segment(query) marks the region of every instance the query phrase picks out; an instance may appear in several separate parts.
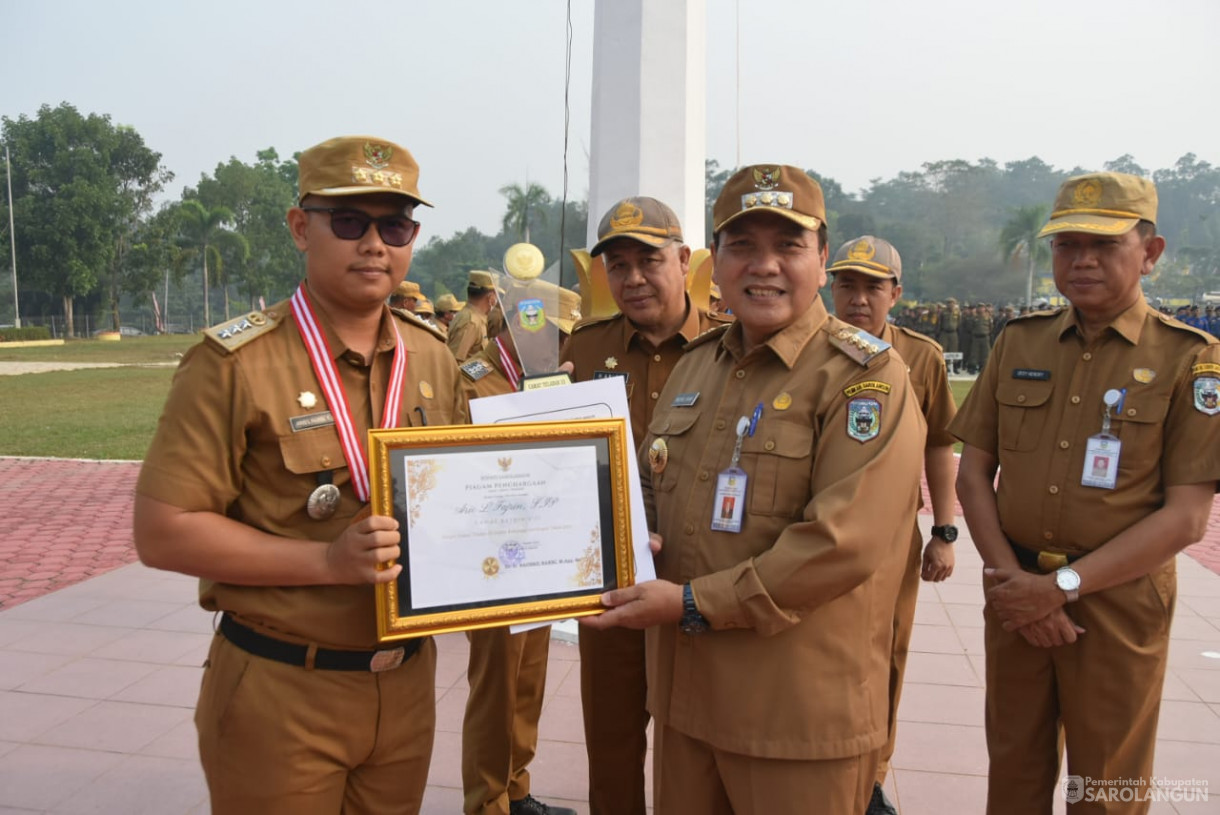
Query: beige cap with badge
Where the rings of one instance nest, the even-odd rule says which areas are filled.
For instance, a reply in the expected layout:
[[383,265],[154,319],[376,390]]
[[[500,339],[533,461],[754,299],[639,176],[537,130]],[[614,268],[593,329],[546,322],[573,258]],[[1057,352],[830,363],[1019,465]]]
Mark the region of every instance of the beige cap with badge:
[[752,165],[741,168],[729,178],[713,206],[713,232],[718,233],[728,224],[742,216],[757,211],[771,212],[793,221],[807,229],[815,231],[827,221],[823,193],[819,184],[800,168],[787,165]]
[[1150,180],[1134,175],[1111,172],[1101,172],[1071,177],[1062,184],[1056,197],[1050,219],[1039,233],[1039,237],[1066,231],[1111,235],[1124,234],[1134,228],[1141,219],[1156,224],[1158,201],[1156,186]]
[[419,167],[408,149],[387,141],[369,136],[346,136],[331,139],[307,149],[300,154],[298,165],[299,181],[299,202],[311,194],[334,197],[381,193],[400,194],[420,204],[433,206],[420,196],[418,189]]
[[619,238],[629,238],[657,248],[664,246],[672,242],[683,243],[681,226],[675,213],[669,206],[654,198],[641,196],[623,199],[611,207],[602,218],[598,228],[598,240],[590,250],[590,255],[595,257],[604,251],[609,242]]
[[840,247],[827,271],[832,275],[840,271],[853,270],[872,277],[901,281],[901,261],[898,251],[887,241],[870,235],[866,235],[848,241]]

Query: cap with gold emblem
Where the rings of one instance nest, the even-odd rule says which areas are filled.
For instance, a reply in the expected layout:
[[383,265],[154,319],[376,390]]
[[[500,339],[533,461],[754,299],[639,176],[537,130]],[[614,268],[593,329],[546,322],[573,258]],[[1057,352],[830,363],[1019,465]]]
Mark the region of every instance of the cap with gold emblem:
[[652,197],[637,196],[623,199],[611,207],[602,218],[598,228],[598,240],[589,252],[594,258],[604,251],[609,242],[618,238],[630,238],[652,247],[661,247],[673,242],[683,243],[681,226],[675,212],[664,203]]
[[420,196],[418,189],[419,167],[410,152],[399,145],[371,136],[345,136],[331,139],[307,149],[299,156],[299,201],[312,194],[334,197],[378,193],[389,193],[402,195],[420,204],[433,206]]
[[1158,201],[1157,190],[1152,181],[1135,175],[1111,172],[1102,172],[1071,177],[1058,190],[1049,222],[1040,230],[1039,237],[1067,231],[1109,235],[1124,234],[1134,228],[1141,219],[1156,224]]
[[898,251],[887,241],[870,235],[866,235],[848,241],[840,247],[828,269],[829,274],[847,270],[857,271],[872,277],[892,279],[897,282],[901,280],[901,261]]
[[729,178],[713,206],[713,232],[717,233],[734,220],[750,212],[769,211],[789,219],[810,230],[816,230],[827,221],[823,193],[819,184],[800,168],[786,165],[750,165],[742,168]]

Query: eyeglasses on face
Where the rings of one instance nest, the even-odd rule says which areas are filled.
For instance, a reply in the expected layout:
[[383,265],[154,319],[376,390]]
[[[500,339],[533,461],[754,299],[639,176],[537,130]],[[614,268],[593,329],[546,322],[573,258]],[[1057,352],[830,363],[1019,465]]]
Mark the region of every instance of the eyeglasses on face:
[[420,223],[404,215],[389,215],[374,217],[360,210],[351,208],[306,206],[301,209],[307,212],[321,212],[330,214],[330,225],[333,233],[338,239],[355,241],[363,237],[371,224],[376,223],[378,234],[386,245],[400,247],[408,245],[414,239]]

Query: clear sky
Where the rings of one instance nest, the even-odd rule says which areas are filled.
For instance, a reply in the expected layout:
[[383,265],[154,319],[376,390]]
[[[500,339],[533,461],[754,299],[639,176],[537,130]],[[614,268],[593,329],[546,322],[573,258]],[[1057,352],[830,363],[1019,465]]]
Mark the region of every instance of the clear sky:
[[[438,206],[423,214],[425,237],[473,227],[495,233],[504,210],[500,186],[536,180],[558,197],[563,183],[565,0],[404,0],[371,4],[313,0],[213,0],[204,4],[135,0],[0,1],[0,114],[13,118],[62,101],[135,127],[174,173],[173,194],[232,156],[253,162],[257,150],[273,145],[283,157],[334,135],[368,132],[408,146],[422,165],[421,192]],[[1147,169],[1169,166],[1186,151],[1220,165],[1220,3],[1215,0],[1027,0],[1003,4],[970,0],[847,0],[708,0],[708,151],[723,166],[766,160],[808,166],[854,190],[933,160],[992,158],[1001,163],[1036,155],[1061,169],[1092,168],[1128,152]],[[593,1],[572,0],[572,52],[568,157],[570,198],[587,196]]]

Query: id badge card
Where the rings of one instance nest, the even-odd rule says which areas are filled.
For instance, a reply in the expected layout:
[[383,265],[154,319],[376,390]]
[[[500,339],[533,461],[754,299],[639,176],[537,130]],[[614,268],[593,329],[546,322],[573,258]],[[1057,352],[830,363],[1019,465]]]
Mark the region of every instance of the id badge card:
[[747,474],[739,468],[734,466],[723,471],[718,475],[716,492],[714,498],[711,525],[712,530],[740,533],[742,526],[742,520],[747,482]]
[[1118,467],[1121,448],[1121,440],[1103,433],[1091,437],[1087,440],[1084,464],[1081,482],[1083,486],[1107,489],[1114,489],[1116,485]]

